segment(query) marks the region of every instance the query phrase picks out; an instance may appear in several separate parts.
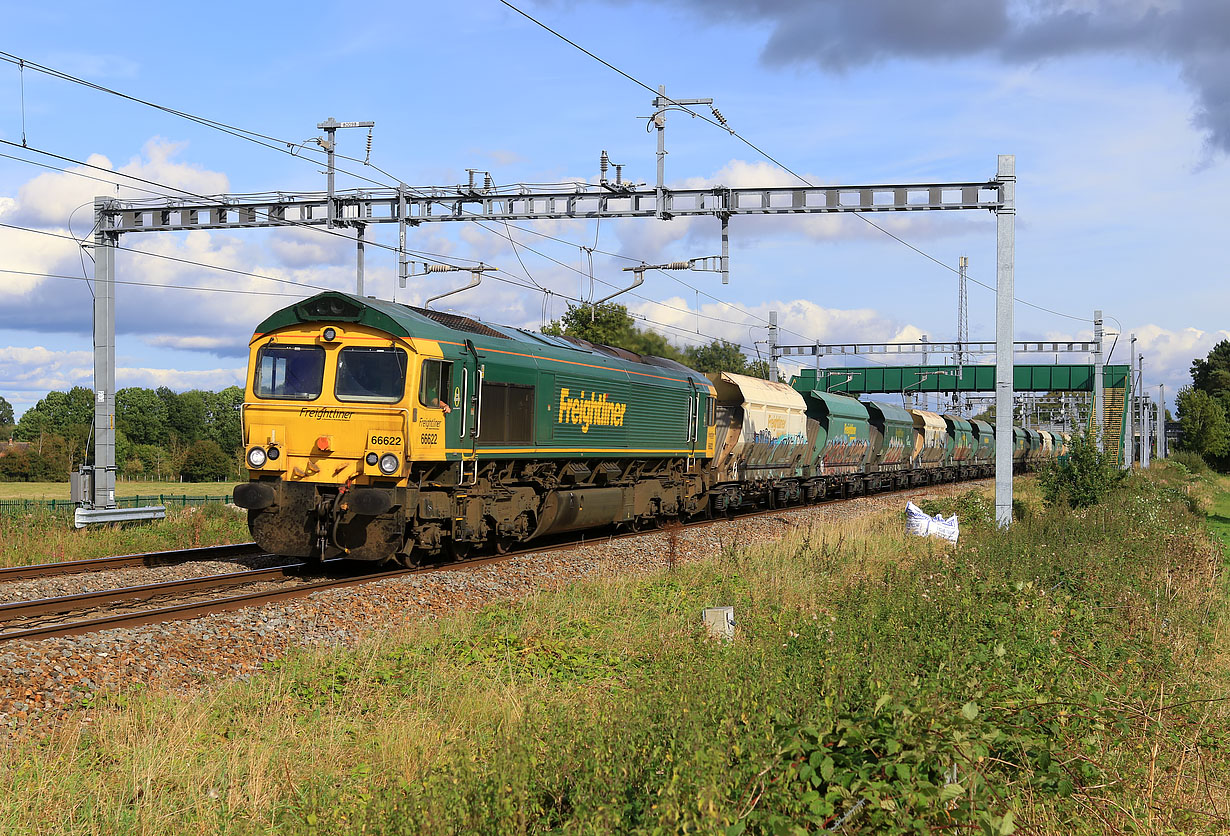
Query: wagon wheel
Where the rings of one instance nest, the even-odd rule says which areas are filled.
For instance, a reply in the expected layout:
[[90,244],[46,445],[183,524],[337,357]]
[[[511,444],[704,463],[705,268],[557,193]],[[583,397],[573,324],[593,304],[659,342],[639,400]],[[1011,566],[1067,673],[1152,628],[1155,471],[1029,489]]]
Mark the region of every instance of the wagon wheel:
[[473,550],[473,544],[462,542],[450,539],[445,546],[445,552],[449,559],[455,562],[464,561],[470,556]]
[[497,554],[502,555],[508,554],[516,544],[517,540],[513,537],[508,535],[494,535],[492,538],[492,544],[494,549]]

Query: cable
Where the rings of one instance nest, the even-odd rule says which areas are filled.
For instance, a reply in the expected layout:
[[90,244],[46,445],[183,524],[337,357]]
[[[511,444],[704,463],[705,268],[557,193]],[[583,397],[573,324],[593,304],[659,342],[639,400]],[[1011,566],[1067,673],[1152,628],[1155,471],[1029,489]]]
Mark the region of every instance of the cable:
[[[629,295],[651,304],[691,316],[697,316],[711,321],[729,324],[729,320],[685,309],[652,299],[641,294],[629,291]],[[520,246],[524,249],[548,260],[568,270],[588,278],[587,274],[573,266],[522,243]],[[493,234],[502,237],[510,237],[502,234],[497,230],[486,226],[480,221],[475,221],[478,226]],[[599,278],[594,280],[611,288],[619,288],[615,283]]]
[[[674,100],[612,64],[505,0],[499,0],[503,5],[627,79],[664,100],[670,105],[725,131],[738,140],[812,189],[818,187],[766,151],[733,129],[717,122]],[[959,274],[959,270],[934,257],[875,223],[858,211],[854,215],[864,222],[921,255],[950,271]],[[1060,312],[1014,297],[1014,301],[1054,315],[1084,322],[1090,319]],[[966,279],[994,292],[995,288],[967,275]]]
[[[85,86],[91,89],[117,96],[124,99],[150,107],[226,133],[283,153],[288,153],[292,156],[299,156],[286,149],[295,148],[296,144],[257,132],[245,129],[216,120],[206,118],[165,106],[103,86],[33,62],[28,62],[10,53],[0,51],[0,59],[16,64],[20,67],[29,66],[35,70],[60,79]],[[84,162],[25,145],[19,146],[6,140],[0,140],[0,142],[17,147],[23,147],[59,160],[104,171],[113,176],[134,180],[156,186],[161,189],[168,190],[205,200],[210,200],[209,197],[201,195],[179,188],[157,183],[148,179],[103,168]],[[505,1],[501,0],[505,5],[561,38],[576,48],[584,52],[600,62],[643,87],[658,96],[658,93],[648,86],[593,54],[523,12]],[[810,186],[807,180],[796,173],[751,142],[731,129],[723,128],[750,147],[794,176]],[[276,279],[224,268],[184,259],[178,259],[138,250],[129,250],[134,252],[166,258],[213,269],[218,269],[242,273],[246,275],[294,284],[302,284],[286,280]],[[506,237],[512,247],[514,253],[534,288],[545,293],[547,288],[542,287],[533,277],[521,258],[515,241],[510,232]],[[696,117],[718,127],[724,127],[705,116],[694,111],[663,95],[665,100]],[[331,234],[350,240],[349,236],[312,225],[304,224],[288,221],[287,226],[304,226],[319,232]],[[370,162],[370,158],[360,161],[355,158],[344,155],[340,155],[335,152],[335,158],[339,156],[369,166],[387,177],[392,178],[392,175]],[[742,313],[752,318],[760,318],[755,315],[734,306],[705,292],[705,296]],[[389,187],[389,185],[353,172],[346,171],[335,167],[334,169],[374,184]],[[672,310],[681,311],[681,309],[644,297],[639,294],[632,294],[646,301]],[[424,257],[436,259],[442,259],[446,258],[438,254],[407,250],[406,252]],[[666,272],[669,277],[699,294],[703,292]],[[373,246],[395,252],[401,252],[398,248],[374,242],[370,242]],[[695,315],[711,320],[725,322],[726,320],[701,314],[698,309]],[[574,269],[537,251],[531,250],[544,257],[570,269]],[[152,191],[135,187],[129,187],[152,194],[160,194],[160,192]],[[807,340],[805,335],[783,328],[789,333],[794,333]],[[286,147],[283,148],[268,144],[268,142],[276,142]],[[525,184],[519,184],[519,186],[511,186],[506,188],[523,188]],[[306,144],[299,142],[298,147],[306,149]],[[41,165],[28,160],[18,160],[32,164]],[[497,193],[506,187],[494,187]],[[87,177],[78,172],[65,172]],[[414,191],[423,194],[422,189],[412,189]],[[944,266],[948,266],[935,259],[931,259]],[[495,232],[485,226],[488,232]],[[473,261],[473,259],[459,259],[466,261]],[[89,178],[107,182],[111,182],[95,178]],[[602,282],[610,286],[614,286],[607,282]],[[578,185],[574,180],[571,185]],[[928,255],[919,250],[917,251],[924,255]],[[569,185],[567,184],[549,184],[553,185]],[[505,221],[506,230],[509,225]],[[682,311],[690,314],[690,311]],[[983,283],[973,280],[979,284]],[[264,142],[259,140],[268,140]]]
[[[72,221],[75,213],[86,206],[92,205],[90,203],[83,203],[73,209],[70,213],[67,223],[69,235],[72,236],[78,245],[77,251],[82,269],[82,276],[86,281],[87,287],[93,299],[94,297],[94,290],[89,278],[89,272],[85,265],[85,256],[87,251],[84,243],[84,239],[77,239],[72,228]],[[93,234],[97,227],[97,217],[90,231],[86,237]],[[92,254],[90,254],[91,260],[94,260]]]
[[[208,292],[225,293],[243,295],[276,296],[281,297],[304,298],[303,294],[274,292],[186,285],[160,284],[156,283],[113,279],[114,284]],[[85,277],[15,270],[0,267],[0,273],[35,277],[90,282]]]
[[[721,299],[679,278],[671,271],[661,268],[654,268],[655,272],[661,273],[682,286],[715,302],[768,325],[768,319],[745,309],[735,304]],[[571,246],[575,246],[606,256],[636,263],[644,263],[645,260],[618,253],[597,249],[597,234],[594,247],[583,247],[572,242],[513,223],[508,225],[512,228],[554,241]],[[789,331],[801,337],[807,337],[797,332]]]
[[[173,191],[205,202],[216,203],[216,197],[199,194],[130,174],[124,174],[83,161],[60,155],[32,146],[24,146],[28,150],[72,164],[86,167],[145,183],[166,190]],[[354,240],[344,233],[316,225],[292,220],[284,220],[279,224],[292,228],[300,228],[340,238],[348,242]],[[478,260],[457,256],[448,256],[419,250],[405,250],[409,254],[416,255],[426,259],[448,264],[452,260],[478,263]],[[397,253],[399,248],[369,240],[368,246]],[[7,140],[0,139],[0,144],[21,147]],[[63,169],[59,169],[65,173],[73,173]],[[137,189],[141,191],[150,191],[145,189]],[[459,266],[454,263],[449,266]],[[31,161],[24,161],[37,165]]]
[[518,253],[517,245],[508,229],[508,222],[504,221],[505,230],[508,233],[506,237],[517,260],[530,282],[541,290],[547,290],[533,277],[521,258],[519,251]]
[[[215,265],[183,258],[125,247],[115,244],[115,249],[204,268],[307,288],[318,291],[328,291],[334,289],[328,287],[258,274],[247,271]],[[79,241],[74,236],[42,230],[24,227],[0,222],[0,228],[4,228],[72,241],[80,245]]]
[[[26,67],[58,79],[81,85],[93,90],[109,94],[181,118],[299,159],[304,159],[291,149],[298,148],[324,155],[323,149],[308,148],[306,142],[294,143],[275,137],[152,102],[72,75],[60,70],[36,63],[7,52],[0,51],[0,60],[13,64],[21,68]],[[384,185],[359,173],[335,167],[335,171],[378,185]],[[363,162],[351,157],[344,157],[357,162]]]
[[[153,102],[134,96],[76,77],[64,72],[32,62],[27,62],[17,56],[11,54],[6,52],[0,51],[0,60],[4,60],[22,67],[27,65],[36,70],[57,78],[79,84],[98,91],[103,92],[156,109],[160,111],[175,115],[193,122],[216,129],[234,136],[256,142],[265,147],[272,148],[273,150],[284,151],[284,149],[269,145],[265,142],[259,142],[258,139],[281,143],[289,148],[295,147],[293,143],[288,143],[283,140],[261,133],[240,128],[233,125],[202,117],[172,108],[157,104]],[[113,176],[122,177],[155,186],[167,190],[178,192],[182,194],[205,200],[210,200],[205,196],[196,194],[185,190],[156,183],[147,179],[114,171],[59,155],[36,148],[30,148],[37,153],[41,153],[59,160],[89,167],[97,170],[104,171]],[[541,284],[535,280],[521,258],[517,249],[517,245],[510,232],[506,237],[510,244],[517,259],[530,282],[540,291],[545,291]],[[339,156],[343,158],[369,166],[390,179],[396,179],[390,173],[371,163],[369,158],[361,161],[356,158],[341,154],[337,154],[335,150],[335,158]],[[705,296],[729,307],[733,310],[740,310],[740,312],[752,318],[759,318],[754,315],[741,310],[730,304],[718,299],[705,292]],[[374,180],[355,173],[342,170],[346,173],[374,184],[389,187],[389,184]],[[437,254],[419,252],[421,251],[407,251],[405,252],[435,259],[440,259],[445,258]],[[669,277],[697,293],[702,293],[698,289],[667,273]],[[349,236],[339,233],[335,233],[331,230],[323,230],[316,226],[309,226],[307,227],[322,232],[326,232],[330,234],[334,234],[349,240]],[[395,252],[399,252],[398,248],[393,247],[375,242],[371,242],[373,246]],[[683,108],[695,116],[717,126],[717,123],[689,109]],[[129,187],[152,194],[162,194],[162,196],[168,196],[163,193],[137,187]],[[508,188],[522,188],[527,184],[519,184]],[[503,187],[493,185],[494,190],[498,193]],[[0,140],[2,142],[17,147],[15,143],[8,142],[7,140]],[[422,194],[424,190],[418,189],[411,189],[412,191]],[[713,317],[705,317],[715,321],[726,321]],[[87,177],[79,172],[65,172]],[[531,184],[534,185],[567,185],[565,184]],[[287,222],[288,225],[302,225],[292,222]],[[101,182],[111,182],[95,178],[89,178],[98,180]],[[655,92],[646,85],[641,84],[652,92]],[[657,303],[653,300],[645,299],[656,304],[664,304],[662,303]],[[504,221],[507,232],[508,228],[508,223]],[[697,316],[706,316],[701,314],[697,310]],[[637,294],[633,294],[640,298],[645,298]],[[459,259],[466,261],[471,261],[471,259]],[[306,147],[303,143],[298,147]],[[607,64],[613,69],[617,69],[611,65]],[[663,306],[674,309],[673,306]],[[806,338],[803,334],[797,335]],[[298,155],[291,153],[292,157]],[[23,147],[29,148],[23,143]],[[510,4],[506,4],[515,9]],[[587,53],[596,58],[591,53]]]
[[[112,181],[75,171],[6,154],[0,152],[0,158],[4,158],[34,166],[91,180],[113,186],[120,185]],[[124,186],[132,189],[162,196],[168,196],[163,193],[134,186]],[[17,145],[5,140],[0,141],[12,145]]]

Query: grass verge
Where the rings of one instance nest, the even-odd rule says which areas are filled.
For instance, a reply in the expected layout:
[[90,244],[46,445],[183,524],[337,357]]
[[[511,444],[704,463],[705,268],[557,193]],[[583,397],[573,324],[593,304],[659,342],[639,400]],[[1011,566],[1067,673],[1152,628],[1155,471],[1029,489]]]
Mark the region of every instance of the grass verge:
[[[138,496],[157,496],[162,494],[178,496],[216,496],[229,495],[238,482],[232,481],[195,483],[181,482],[130,481],[121,481],[116,483],[116,497],[123,498]],[[0,499],[69,500],[69,482],[0,482]]]
[[10,513],[0,514],[0,567],[73,560],[251,541],[245,515],[220,504],[168,510],[164,520],[154,522],[99,526],[78,530],[73,528],[70,516],[43,510],[22,514]]
[[[0,768],[0,829],[7,833],[800,833],[842,828],[845,833],[1214,833],[1229,823],[1226,590],[1222,560],[1179,473],[1130,477],[1108,502],[1078,513],[1026,504],[1010,532],[994,530],[986,498],[969,493],[952,504],[964,515],[960,544],[904,537],[899,515],[818,526],[773,544],[729,544],[709,559],[650,576],[612,578],[403,629],[353,651],[302,654],[270,668],[267,676],[220,688],[203,699],[120,695],[101,700],[93,724],[66,730],[46,743],[19,745]],[[730,644],[707,638],[698,620],[702,606],[734,605],[738,632]]]

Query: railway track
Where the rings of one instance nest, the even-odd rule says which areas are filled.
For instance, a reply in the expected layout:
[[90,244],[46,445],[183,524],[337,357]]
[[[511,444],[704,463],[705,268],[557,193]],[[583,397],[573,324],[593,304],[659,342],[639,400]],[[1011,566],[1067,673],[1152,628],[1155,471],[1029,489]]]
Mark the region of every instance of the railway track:
[[[314,566],[298,562],[280,566],[26,601],[0,605],[0,643],[25,639],[32,640],[76,635],[103,630],[190,619],[309,595],[319,591],[343,588],[411,574],[472,568],[554,548],[567,548],[582,545],[584,540],[568,544],[545,546],[430,566],[369,571],[337,560]],[[275,584],[278,588],[225,594],[240,587]],[[45,564],[46,571],[33,576],[37,578],[55,574],[51,567],[66,567],[72,564]],[[130,561],[119,566],[142,565]]]
[[[367,571],[339,559],[313,565],[297,562],[270,567],[0,605],[0,644],[20,640],[35,640],[196,618],[310,595],[320,591],[345,588],[408,575],[471,569],[511,560],[529,554],[572,549],[596,542],[608,542],[660,532],[662,527],[637,531],[609,532],[599,537],[560,537],[534,543],[531,547],[428,566]],[[0,582],[139,566],[155,566],[263,554],[253,543],[0,569]],[[816,505],[797,505],[738,513],[739,518],[778,515]],[[678,523],[679,528],[694,529],[719,524],[727,520],[719,518]],[[236,591],[251,586],[266,586],[259,590]],[[841,503],[849,499],[835,499],[817,504]]]
[[152,567],[195,561],[218,560],[236,557],[263,554],[254,542],[215,546],[150,553],[126,555],[83,560],[0,568],[0,583],[32,579],[42,577],[57,576],[141,566]]

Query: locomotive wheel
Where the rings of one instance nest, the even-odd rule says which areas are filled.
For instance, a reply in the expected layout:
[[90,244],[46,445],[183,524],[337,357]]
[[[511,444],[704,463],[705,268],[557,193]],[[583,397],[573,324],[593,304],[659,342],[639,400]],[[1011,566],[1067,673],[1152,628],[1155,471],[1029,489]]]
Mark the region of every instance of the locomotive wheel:
[[517,542],[515,538],[508,536],[495,535],[492,539],[492,544],[494,549],[497,554],[502,555],[508,554]]

